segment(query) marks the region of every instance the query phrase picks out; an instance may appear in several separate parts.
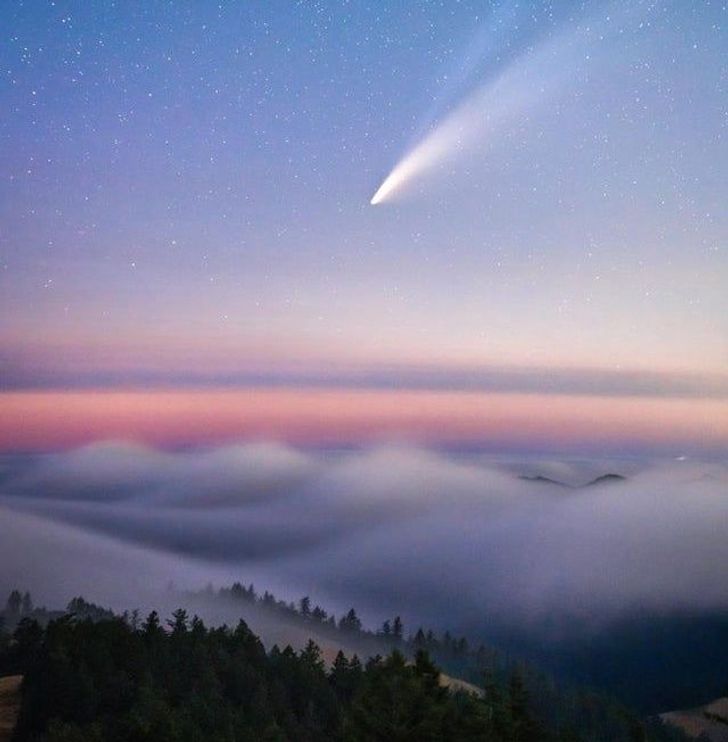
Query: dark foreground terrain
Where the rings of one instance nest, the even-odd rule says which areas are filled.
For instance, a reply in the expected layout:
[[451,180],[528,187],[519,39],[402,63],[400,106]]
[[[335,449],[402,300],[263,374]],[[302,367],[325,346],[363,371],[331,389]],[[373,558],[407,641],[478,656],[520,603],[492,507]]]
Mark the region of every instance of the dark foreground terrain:
[[[314,640],[298,651],[273,645],[269,651],[242,619],[235,627],[209,627],[180,608],[165,622],[154,611],[141,621],[135,613],[120,616],[76,598],[65,613],[33,609],[32,615],[16,616],[14,631],[0,634],[0,675],[23,675],[17,724],[13,739],[49,742],[110,742],[132,740],[163,742],[258,740],[338,740],[544,742],[679,740],[683,735],[656,719],[642,719],[617,702],[587,691],[565,691],[529,668],[496,663],[493,654],[481,647],[471,651],[463,641],[450,638],[439,654],[444,659],[460,657],[459,666],[469,666],[471,678],[479,656],[482,667],[480,682],[474,687],[445,677],[422,646],[428,635],[401,636],[399,630],[389,635],[364,631],[353,610],[338,622],[316,618],[291,606],[287,610],[315,636],[322,636],[321,623],[327,646],[327,660]],[[340,650],[328,660],[334,646],[389,647],[386,655],[361,656]]]
[[15,728],[20,707],[21,699],[21,690],[22,676],[15,675],[13,676],[0,677],[0,742],[10,742]]

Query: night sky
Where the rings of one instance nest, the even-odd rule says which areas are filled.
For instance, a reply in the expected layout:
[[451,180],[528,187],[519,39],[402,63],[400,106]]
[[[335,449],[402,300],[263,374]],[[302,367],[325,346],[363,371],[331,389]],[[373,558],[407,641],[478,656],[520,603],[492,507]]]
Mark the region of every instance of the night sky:
[[0,402],[0,450],[50,449],[121,436],[174,447],[242,438],[280,438],[299,443],[355,443],[388,436],[521,449],[659,450],[670,455],[724,450],[728,442],[728,34],[725,2],[179,2],[9,2],[0,7]]

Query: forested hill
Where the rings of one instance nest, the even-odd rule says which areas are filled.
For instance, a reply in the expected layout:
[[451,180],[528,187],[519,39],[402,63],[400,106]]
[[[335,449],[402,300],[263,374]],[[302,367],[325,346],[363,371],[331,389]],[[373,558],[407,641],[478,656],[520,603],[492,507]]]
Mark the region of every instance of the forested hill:
[[[76,611],[41,623],[45,612],[32,609],[36,616],[17,614],[14,634],[4,633],[0,645],[0,675],[23,673],[22,706],[15,739],[60,742],[248,740],[433,740],[513,742],[601,740],[605,742],[682,739],[657,721],[642,721],[621,707],[594,695],[562,696],[544,680],[539,693],[528,670],[495,668],[481,676],[482,695],[443,689],[437,668],[425,649],[416,649],[412,641],[391,637],[402,645],[383,657],[363,658],[339,652],[329,665],[313,641],[299,651],[273,646],[269,651],[242,620],[235,628],[210,628],[180,608],[165,622],[154,611],[141,621],[133,614],[118,616],[77,598],[70,606]],[[333,630],[367,636],[352,611]]]

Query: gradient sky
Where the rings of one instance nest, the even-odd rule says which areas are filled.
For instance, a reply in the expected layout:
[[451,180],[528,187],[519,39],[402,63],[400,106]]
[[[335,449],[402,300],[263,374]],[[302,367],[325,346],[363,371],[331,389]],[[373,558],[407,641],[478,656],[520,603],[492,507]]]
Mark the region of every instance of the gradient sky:
[[[661,447],[670,452],[703,445],[712,451],[728,446],[728,146],[728,12],[723,2],[201,2],[15,2],[0,7],[0,404],[0,449],[53,448],[117,434],[177,445],[247,435],[326,439],[368,439],[377,433],[537,447],[553,443]],[[442,161],[416,177],[392,200],[373,207],[369,200],[398,163],[463,108],[477,124]],[[149,411],[176,399],[177,417],[150,430],[138,402],[118,390],[146,395]],[[237,425],[219,399],[222,393],[236,395]],[[277,424],[257,426],[250,422],[250,405]],[[97,419],[108,408],[126,421],[119,427]],[[184,413],[189,405],[215,411],[205,419]],[[463,403],[481,416],[464,427]],[[324,396],[327,417],[309,412]],[[364,393],[376,394],[376,403],[361,407]],[[297,425],[303,408],[316,422]],[[76,422],[67,431],[60,407]],[[424,418],[406,413],[421,404]]]

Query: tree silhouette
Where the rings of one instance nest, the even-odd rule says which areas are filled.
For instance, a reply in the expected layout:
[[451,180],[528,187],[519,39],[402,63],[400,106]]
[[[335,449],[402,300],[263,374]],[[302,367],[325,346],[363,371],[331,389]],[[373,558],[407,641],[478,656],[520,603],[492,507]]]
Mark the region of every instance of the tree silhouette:
[[21,607],[23,600],[21,593],[17,590],[13,590],[9,596],[6,603],[5,614],[8,620],[13,622],[17,620],[21,613]]
[[400,616],[395,616],[392,627],[392,632],[395,639],[400,640],[403,638],[404,628]]

